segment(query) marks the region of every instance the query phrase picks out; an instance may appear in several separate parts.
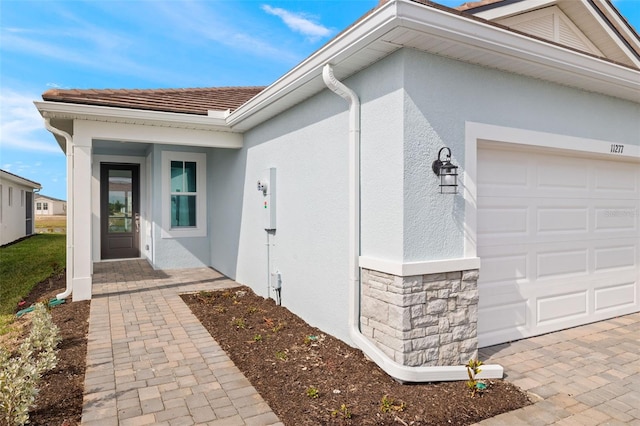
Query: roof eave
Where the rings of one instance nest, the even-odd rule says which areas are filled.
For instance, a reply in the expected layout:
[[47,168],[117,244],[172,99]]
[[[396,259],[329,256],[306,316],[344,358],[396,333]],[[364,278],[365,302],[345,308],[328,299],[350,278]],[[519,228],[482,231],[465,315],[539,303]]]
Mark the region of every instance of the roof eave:
[[191,114],[110,107],[51,101],[33,101],[36,107],[43,118],[96,121],[134,124],[192,129],[230,132],[234,132],[223,118]]
[[[398,0],[384,5],[319,50],[244,105],[231,113],[227,121],[234,129],[245,131],[267,120],[279,112],[300,102],[300,98],[293,97],[286,106],[276,105],[298,88],[316,79],[321,79],[322,67],[327,63],[343,63],[373,42],[382,41],[390,46],[397,42],[397,49],[405,47],[400,40],[384,36],[397,28],[406,28],[428,36],[451,41],[483,51],[497,62],[507,57],[514,58],[516,64],[530,63],[546,68],[549,74],[548,78],[535,76],[553,81],[550,75],[571,77],[571,86],[637,102],[640,97],[640,70],[625,66],[526,36],[495,25],[480,19],[474,19],[457,12],[431,7],[405,0]],[[336,66],[337,78],[344,78],[358,71],[342,71]],[[496,64],[495,68],[513,72],[508,65],[500,67]],[[593,82],[598,82],[599,90],[593,90]],[[323,87],[317,89],[316,93],[322,91]],[[391,49],[384,56],[393,53]]]
[[27,179],[4,170],[0,170],[0,174],[3,180],[10,181],[20,185],[39,190],[42,188],[41,184],[37,182]]

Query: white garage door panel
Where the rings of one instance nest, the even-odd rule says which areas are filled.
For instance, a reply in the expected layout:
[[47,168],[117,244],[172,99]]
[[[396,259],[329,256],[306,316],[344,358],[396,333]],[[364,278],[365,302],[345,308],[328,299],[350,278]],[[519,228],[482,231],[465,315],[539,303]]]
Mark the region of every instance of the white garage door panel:
[[479,283],[479,305],[478,334],[481,347],[570,327],[640,310],[640,164],[547,154],[522,150],[505,150],[484,148],[478,152],[478,253],[482,260]]

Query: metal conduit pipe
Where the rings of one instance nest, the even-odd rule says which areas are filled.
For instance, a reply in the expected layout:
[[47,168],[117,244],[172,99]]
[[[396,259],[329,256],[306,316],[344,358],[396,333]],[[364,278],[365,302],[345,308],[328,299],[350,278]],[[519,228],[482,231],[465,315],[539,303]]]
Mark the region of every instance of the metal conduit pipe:
[[[360,244],[360,101],[356,93],[335,78],[331,64],[326,64],[323,68],[323,81],[329,89],[347,101],[349,105],[349,176],[348,181],[349,191],[349,330],[351,339],[364,353],[389,375],[401,382],[422,382],[464,380],[468,379],[467,369],[464,365],[452,366],[406,366],[395,362],[360,332],[360,277],[359,258],[361,249]],[[478,378],[503,378],[503,368],[498,365],[484,365]]]
[[66,234],[66,288],[64,292],[56,295],[56,299],[66,299],[72,294],[73,286],[73,259],[74,250],[73,239],[74,235],[73,230],[73,220],[74,216],[73,201],[73,147],[72,138],[70,134],[55,127],[51,124],[49,118],[44,118],[45,129],[56,135],[63,137],[66,142],[67,172],[67,203]]

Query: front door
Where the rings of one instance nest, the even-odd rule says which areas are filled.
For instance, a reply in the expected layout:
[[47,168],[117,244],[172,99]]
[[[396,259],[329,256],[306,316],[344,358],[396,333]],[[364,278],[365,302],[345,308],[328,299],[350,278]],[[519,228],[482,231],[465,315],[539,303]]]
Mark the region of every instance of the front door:
[[101,163],[101,259],[139,258],[140,254],[139,246],[140,240],[139,189],[139,164],[123,164]]

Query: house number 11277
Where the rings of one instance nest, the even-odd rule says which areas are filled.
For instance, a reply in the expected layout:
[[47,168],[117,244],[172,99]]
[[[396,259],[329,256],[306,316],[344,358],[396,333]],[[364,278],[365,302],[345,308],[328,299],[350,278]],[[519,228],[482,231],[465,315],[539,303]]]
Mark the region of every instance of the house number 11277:
[[616,153],[620,154],[623,153],[624,145],[615,144],[611,144],[611,153]]

